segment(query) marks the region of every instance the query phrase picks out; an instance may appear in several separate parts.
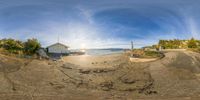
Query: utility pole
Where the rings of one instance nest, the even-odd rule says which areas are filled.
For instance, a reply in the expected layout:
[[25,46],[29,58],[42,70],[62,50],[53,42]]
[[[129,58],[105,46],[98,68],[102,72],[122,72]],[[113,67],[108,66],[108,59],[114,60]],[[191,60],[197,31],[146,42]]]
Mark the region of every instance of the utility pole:
[[134,47],[133,42],[134,41],[131,41],[131,49],[132,51]]
[[58,35],[57,42],[59,43],[60,42],[59,39],[59,33]]

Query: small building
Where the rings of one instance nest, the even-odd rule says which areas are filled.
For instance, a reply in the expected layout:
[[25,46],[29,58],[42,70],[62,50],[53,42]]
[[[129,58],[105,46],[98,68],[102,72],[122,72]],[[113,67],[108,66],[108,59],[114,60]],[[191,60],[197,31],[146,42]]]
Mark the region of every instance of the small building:
[[151,49],[151,46],[146,46],[141,48],[144,50],[147,51]]
[[56,44],[51,45],[46,48],[48,53],[57,54],[69,54],[69,52],[70,54],[69,47],[63,44],[59,43],[54,43]]

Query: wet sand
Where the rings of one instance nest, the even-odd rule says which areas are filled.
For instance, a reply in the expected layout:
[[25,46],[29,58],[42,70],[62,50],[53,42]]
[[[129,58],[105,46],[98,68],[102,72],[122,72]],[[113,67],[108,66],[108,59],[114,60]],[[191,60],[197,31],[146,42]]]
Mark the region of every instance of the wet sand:
[[84,68],[109,68],[114,66],[116,62],[116,65],[120,59],[122,60],[126,60],[129,58],[122,55],[124,54],[113,54],[111,55],[105,55],[93,56],[87,55],[75,56],[71,56],[63,57],[62,60],[64,63],[69,63],[77,65]]

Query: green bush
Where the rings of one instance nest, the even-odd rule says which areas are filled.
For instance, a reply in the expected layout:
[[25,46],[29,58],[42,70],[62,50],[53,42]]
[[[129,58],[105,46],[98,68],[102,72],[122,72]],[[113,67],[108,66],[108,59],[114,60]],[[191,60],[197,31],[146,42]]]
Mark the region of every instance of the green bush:
[[163,57],[163,54],[159,52],[155,51],[147,51],[140,49],[136,49],[132,50],[130,55],[135,57],[144,58],[154,58]]
[[36,51],[40,48],[41,48],[41,45],[38,40],[33,38],[34,39],[28,39],[24,44],[24,49],[25,53],[29,54],[33,54],[37,52]]
[[180,48],[181,45],[182,47],[182,42],[185,40],[181,40],[176,39],[172,40],[160,40],[158,44],[160,46],[162,46],[162,48],[167,49],[176,49]]
[[188,48],[197,48],[198,47],[197,43],[197,39],[196,41],[193,37],[190,41],[189,39],[188,46]]
[[152,51],[145,51],[144,54],[144,56],[149,57],[162,57],[162,54],[160,52]]
[[8,39],[3,39],[1,40],[0,41],[0,48],[1,48],[9,52],[9,53],[22,54],[30,54],[28,55],[32,54],[35,54],[36,52],[41,46],[37,39],[29,39],[25,42],[19,41],[20,40]]
[[23,42],[17,40],[11,39],[4,39],[2,40],[1,41],[1,47],[10,52],[11,53],[17,53],[22,52],[24,47]]
[[160,40],[158,44],[160,46],[164,49],[181,49],[192,48],[196,48],[200,47],[200,40],[197,40],[193,38],[189,39],[191,40],[180,40],[176,39],[172,40]]

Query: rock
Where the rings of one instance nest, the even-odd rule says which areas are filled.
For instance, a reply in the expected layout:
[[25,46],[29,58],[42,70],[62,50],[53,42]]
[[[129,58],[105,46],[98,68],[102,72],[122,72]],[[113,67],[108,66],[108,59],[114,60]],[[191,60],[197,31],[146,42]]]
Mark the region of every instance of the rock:
[[146,93],[146,95],[157,94],[157,91],[146,91],[145,95]]
[[[65,63],[60,67],[67,69],[74,69],[78,68],[78,66],[70,63]],[[80,69],[79,68],[79,70],[80,70]]]
[[57,86],[56,84],[55,89],[61,89],[65,88],[65,86],[60,84],[58,85]]
[[46,53],[44,49],[39,49],[37,52],[40,57],[44,58],[49,59],[49,57]]
[[86,69],[79,69],[79,72],[85,74],[89,74],[90,72],[90,70]]
[[104,71],[101,69],[97,69],[92,71],[95,73],[102,73]]
[[104,73],[112,71],[116,71],[113,69],[96,69],[92,71],[95,73]]
[[55,88],[56,89],[60,89],[65,88],[65,86],[61,84],[57,83],[50,82],[49,84]]
[[11,90],[16,91],[16,88],[14,87],[11,88],[13,89]]
[[151,91],[153,85],[153,81],[151,82],[149,82],[144,85],[143,88],[142,87],[139,91],[139,93],[143,93],[147,95],[150,94],[157,94],[157,92],[155,91]]
[[124,75],[126,76],[120,78],[120,81],[126,84],[133,84],[137,82],[135,81],[139,81],[137,79],[128,75]]
[[133,79],[127,78],[121,78],[121,81],[126,84],[132,84],[136,82],[138,80],[136,80],[132,78]]
[[100,84],[102,90],[107,91],[111,90],[112,88],[113,90],[113,82],[111,81],[107,81],[109,82],[104,82]]
[[70,65],[64,64],[60,67],[67,69],[72,69],[72,67]]

